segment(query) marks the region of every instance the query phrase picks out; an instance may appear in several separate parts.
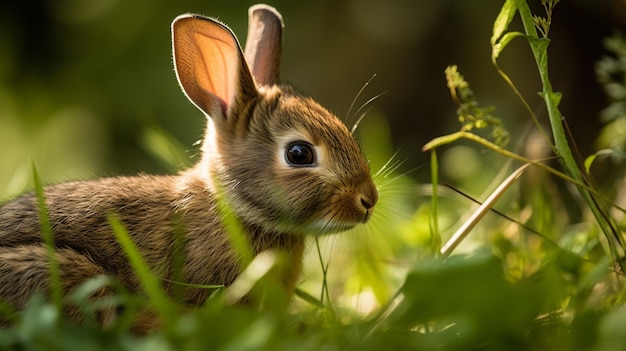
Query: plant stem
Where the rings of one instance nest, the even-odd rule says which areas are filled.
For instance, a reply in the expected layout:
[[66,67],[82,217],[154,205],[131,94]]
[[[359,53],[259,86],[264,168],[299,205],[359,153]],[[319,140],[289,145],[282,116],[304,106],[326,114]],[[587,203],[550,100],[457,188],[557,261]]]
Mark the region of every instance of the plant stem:
[[[562,116],[558,108],[561,96],[553,91],[548,74],[548,60],[547,49],[549,41],[547,38],[539,38],[535,26],[531,12],[526,1],[518,1],[518,9],[526,36],[530,44],[538,69],[543,88],[542,97],[545,101],[554,140],[557,153],[567,172],[575,180],[590,187],[590,181],[582,173],[569,145],[563,123]],[[598,199],[585,187],[577,185],[577,189],[589,206],[601,229],[606,237],[615,263],[624,271],[623,265],[625,242],[615,222],[610,216],[604,203]]]
[[441,239],[439,227],[438,210],[438,167],[437,154],[434,148],[431,152],[431,176],[432,184],[431,211],[430,221],[431,243],[431,249],[434,254],[439,254],[441,249]]

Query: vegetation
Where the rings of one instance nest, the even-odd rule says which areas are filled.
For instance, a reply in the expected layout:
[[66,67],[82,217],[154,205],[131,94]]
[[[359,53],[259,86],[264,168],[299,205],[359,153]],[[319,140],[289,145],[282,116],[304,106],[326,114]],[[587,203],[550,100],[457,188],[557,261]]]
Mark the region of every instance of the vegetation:
[[[539,137],[520,142],[510,149],[510,136],[494,107],[481,107],[469,84],[454,65],[446,69],[446,80],[461,123],[460,131],[432,139],[423,149],[431,154],[431,185],[416,185],[408,174],[397,174],[402,163],[393,156],[384,119],[374,113],[358,129],[363,148],[371,160],[381,197],[373,223],[349,233],[323,238],[311,238],[303,280],[292,302],[272,287],[272,268],[276,260],[270,254],[253,258],[241,253],[250,263],[237,288],[208,287],[215,291],[203,306],[194,309],[181,305],[162,291],[158,280],[147,268],[122,224],[113,214],[109,218],[111,226],[141,280],[144,294],[130,295],[105,276],[87,282],[65,301],[56,292],[50,302],[37,295],[24,311],[17,312],[0,304],[0,313],[15,324],[0,330],[0,348],[16,350],[114,349],[123,350],[241,350],[254,349],[291,350],[396,349],[455,350],[480,349],[621,350],[626,348],[624,294],[624,208],[619,206],[626,184],[622,167],[626,132],[618,133],[625,120],[626,82],[626,40],[617,36],[606,41],[615,57],[603,59],[596,68],[599,81],[604,85],[612,104],[602,113],[607,126],[599,138],[602,149],[582,159],[559,107],[560,93],[553,91],[548,72],[549,33],[553,15],[558,16],[557,0],[541,0],[546,13],[533,15],[524,0],[506,0],[494,23],[491,41],[492,63],[527,110]],[[531,49],[542,84],[540,95],[549,121],[544,124],[497,61],[513,41],[525,41]],[[481,204],[473,204],[455,189],[439,181],[441,166],[450,159],[462,162],[467,179],[473,177],[469,169],[479,153],[487,154],[492,162],[477,171],[488,173],[489,182],[477,182],[487,195]],[[181,161],[181,147],[164,133],[155,130],[147,140],[161,159],[175,166]],[[129,330],[140,310],[148,308],[165,319],[164,327],[147,335],[136,336]],[[60,312],[64,304],[77,305],[85,314],[85,322],[77,326],[65,320]],[[95,322],[98,309],[118,308],[123,314],[104,329]],[[232,303],[242,293],[255,295],[260,302],[256,308]],[[95,302],[89,299],[90,294],[107,285],[118,293]],[[53,240],[42,205],[42,227],[48,244]],[[37,172],[33,172],[40,201],[44,198]],[[508,30],[515,19],[521,22],[521,31]],[[427,199],[416,199],[418,192],[430,195]],[[59,275],[51,263],[51,278]],[[608,167],[617,171],[593,173]]]

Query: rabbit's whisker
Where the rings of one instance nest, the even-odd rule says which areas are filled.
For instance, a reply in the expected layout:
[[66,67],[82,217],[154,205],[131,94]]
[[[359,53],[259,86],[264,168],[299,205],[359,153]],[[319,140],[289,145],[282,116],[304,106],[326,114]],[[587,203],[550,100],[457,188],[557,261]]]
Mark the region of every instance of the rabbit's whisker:
[[373,176],[375,178],[379,176],[387,177],[385,176],[395,171],[402,163],[406,162],[407,159],[403,160],[402,160],[399,165],[398,162],[397,157],[400,151],[400,147],[389,159]]
[[[366,101],[355,113],[355,115],[359,113],[366,107],[375,100],[389,92],[390,91],[385,91],[383,92],[378,94]],[[364,112],[363,112],[354,124],[351,130],[351,134],[355,134],[354,133],[365,116],[370,109],[368,109]]]
[[352,118],[351,113],[357,101],[361,95],[370,83],[376,76],[376,74],[373,74],[363,85],[356,95],[352,101],[350,106],[347,112],[346,116],[349,122],[351,118]]

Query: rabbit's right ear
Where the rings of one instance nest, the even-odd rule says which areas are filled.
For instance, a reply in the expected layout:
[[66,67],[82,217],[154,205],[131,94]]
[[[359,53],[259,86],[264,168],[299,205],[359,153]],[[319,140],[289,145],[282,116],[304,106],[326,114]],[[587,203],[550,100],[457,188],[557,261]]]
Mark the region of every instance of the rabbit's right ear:
[[228,121],[228,124],[236,123],[237,113],[232,111],[239,104],[244,104],[258,95],[256,87],[236,37],[229,28],[215,20],[197,15],[181,15],[175,19],[172,25],[172,38],[174,62],[176,72],[179,83],[187,96],[196,106],[215,120],[222,122]]

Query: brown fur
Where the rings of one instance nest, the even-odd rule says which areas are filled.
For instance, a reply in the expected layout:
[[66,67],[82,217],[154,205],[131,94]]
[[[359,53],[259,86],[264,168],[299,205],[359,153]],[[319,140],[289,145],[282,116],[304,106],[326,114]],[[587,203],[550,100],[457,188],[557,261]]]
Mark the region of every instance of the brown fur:
[[[232,209],[244,228],[254,255],[269,249],[282,253],[286,259],[280,278],[286,291],[292,291],[300,271],[306,233],[322,234],[341,231],[367,221],[377,200],[377,193],[370,176],[368,165],[353,137],[337,118],[311,99],[300,95],[289,87],[278,85],[278,71],[279,64],[263,63],[263,54],[275,61],[277,52],[266,52],[280,43],[281,18],[279,14],[269,7],[259,6],[251,8],[251,27],[261,31],[253,35],[259,48],[248,50],[257,62],[250,73],[238,43],[228,28],[213,20],[197,16],[181,16],[173,24],[174,55],[177,74],[184,91],[194,104],[210,116],[199,164],[174,176],[151,176],[121,177],[60,184],[45,188],[46,203],[52,227],[63,287],[66,293],[89,278],[104,274],[114,276],[130,291],[137,291],[139,284],[107,221],[107,213],[117,213],[147,262],[161,278],[166,289],[173,278],[172,264],[176,233],[184,233],[184,262],[181,280],[193,284],[231,284],[243,268],[230,244],[216,201],[219,196]],[[49,291],[48,262],[41,236],[36,197],[31,192],[0,207],[0,297],[19,309],[36,290]],[[314,166],[295,167],[284,160],[286,142],[303,140],[315,146],[318,160]],[[191,304],[201,304],[207,297],[207,289],[185,288],[184,299]],[[272,21],[264,26],[253,21]],[[143,328],[152,323],[147,317]],[[264,16],[253,16],[261,10]]]

